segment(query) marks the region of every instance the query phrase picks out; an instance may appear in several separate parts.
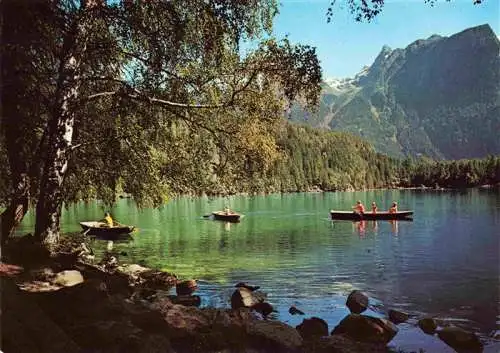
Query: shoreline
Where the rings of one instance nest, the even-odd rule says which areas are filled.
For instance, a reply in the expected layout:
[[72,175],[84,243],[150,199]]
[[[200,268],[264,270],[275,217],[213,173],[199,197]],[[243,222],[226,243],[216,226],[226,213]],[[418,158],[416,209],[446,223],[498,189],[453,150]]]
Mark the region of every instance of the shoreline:
[[[399,186],[375,188],[368,188],[360,189],[348,188],[344,190],[323,190],[319,188],[312,188],[308,190],[286,191],[279,191],[265,192],[265,191],[253,193],[245,192],[213,194],[209,194],[203,193],[198,195],[196,194],[182,194],[171,197],[174,199],[183,197],[194,198],[218,198],[238,196],[244,196],[248,197],[257,196],[262,196],[279,194],[281,195],[303,193],[312,193],[310,194],[319,193],[354,192],[379,191],[402,190],[442,191],[462,191],[471,189],[490,190],[500,190],[500,183],[498,184],[492,184],[478,185],[467,187],[454,188],[430,186]],[[134,200],[132,196],[126,198]]]
[[[271,320],[254,313],[251,307],[214,308],[210,307],[197,308],[200,302],[185,300],[194,295],[185,297],[180,305],[170,293],[179,280],[174,274],[132,264],[119,264],[110,259],[95,266],[84,259],[87,254],[75,244],[82,239],[75,239],[64,251],[60,251],[58,259],[39,267],[28,264],[14,276],[2,275],[2,292],[9,300],[7,324],[18,321],[29,327],[31,319],[24,308],[35,311],[38,306],[49,321],[47,325],[54,323],[62,329],[61,341],[67,352],[80,351],[74,347],[85,349],[109,344],[110,334],[115,345],[120,345],[118,334],[107,331],[95,339],[96,332],[108,327],[121,327],[120,332],[130,332],[134,338],[129,343],[137,347],[156,341],[160,342],[161,352],[301,352],[326,352],[336,346],[339,353],[388,352],[387,345],[399,330],[387,321],[376,321],[376,328],[380,326],[385,333],[375,339],[371,331],[367,331],[366,336],[352,337],[351,329],[341,330],[329,326],[318,336],[318,327],[306,319],[295,328],[279,320]],[[71,275],[68,282],[53,280],[61,271]],[[9,327],[3,330],[15,337],[19,336],[18,328]],[[356,301],[367,307],[368,298],[360,293]],[[361,314],[353,319],[375,320]],[[354,322],[355,332],[365,324]],[[265,342],[263,346],[253,344],[257,338]],[[416,326],[414,317],[405,325]],[[236,332],[238,337],[233,340],[226,337]],[[57,352],[57,346],[50,346],[50,352]],[[356,316],[356,310],[352,310],[348,299],[346,304]],[[68,324],[79,328],[66,330]],[[236,288],[235,293],[242,290]],[[11,346],[16,342],[8,342]]]

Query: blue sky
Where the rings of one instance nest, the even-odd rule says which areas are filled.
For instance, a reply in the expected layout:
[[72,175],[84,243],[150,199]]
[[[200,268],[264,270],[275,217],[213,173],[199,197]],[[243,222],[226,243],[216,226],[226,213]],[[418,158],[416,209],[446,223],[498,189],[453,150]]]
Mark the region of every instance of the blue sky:
[[424,0],[388,0],[382,13],[372,23],[358,23],[349,13],[344,1],[337,0],[334,10],[334,17],[332,23],[326,23],[326,11],[329,5],[330,0],[281,0],[280,13],[275,19],[274,32],[277,37],[288,36],[293,43],[302,43],[317,47],[317,51],[322,65],[324,79],[335,77],[352,77],[365,65],[370,65],[385,44],[393,48],[403,48],[415,40],[429,37],[433,34],[448,36],[470,27],[488,23],[496,34],[500,34],[500,0],[483,0],[483,4],[474,6],[471,0],[453,0],[449,2],[438,0],[434,7],[424,3]]

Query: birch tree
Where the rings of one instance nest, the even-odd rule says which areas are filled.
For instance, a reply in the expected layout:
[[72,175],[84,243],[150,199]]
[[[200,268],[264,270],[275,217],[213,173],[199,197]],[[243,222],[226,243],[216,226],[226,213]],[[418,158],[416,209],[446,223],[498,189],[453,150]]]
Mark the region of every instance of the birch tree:
[[[8,154],[8,170],[0,175],[10,176],[8,206],[2,215],[2,239],[6,238],[25,213],[29,204],[36,205],[35,237],[49,249],[58,242],[60,217],[62,204],[80,199],[99,198],[112,202],[119,188],[132,193],[139,204],[160,205],[172,191],[180,191],[189,183],[183,176],[205,175],[197,180],[201,191],[231,164],[234,174],[247,171],[276,157],[272,131],[279,124],[285,105],[299,94],[311,104],[317,103],[321,73],[314,49],[270,38],[273,17],[277,14],[277,3],[272,0],[234,1],[224,0],[147,1],[57,0],[36,2],[11,0],[2,2],[5,32],[2,48],[6,58],[2,66],[4,111],[2,118],[3,147]],[[246,55],[240,54],[240,45],[244,40],[261,43]]]

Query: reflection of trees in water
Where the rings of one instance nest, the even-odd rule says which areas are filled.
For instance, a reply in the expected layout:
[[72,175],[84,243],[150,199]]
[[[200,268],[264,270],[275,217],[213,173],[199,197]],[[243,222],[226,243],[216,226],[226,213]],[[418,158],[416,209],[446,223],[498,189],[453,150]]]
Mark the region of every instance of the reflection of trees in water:
[[[221,253],[225,253],[227,252],[228,244],[228,233],[222,233],[219,242],[219,250]],[[228,224],[230,223],[228,222],[227,222]],[[229,227],[230,229],[230,224]]]

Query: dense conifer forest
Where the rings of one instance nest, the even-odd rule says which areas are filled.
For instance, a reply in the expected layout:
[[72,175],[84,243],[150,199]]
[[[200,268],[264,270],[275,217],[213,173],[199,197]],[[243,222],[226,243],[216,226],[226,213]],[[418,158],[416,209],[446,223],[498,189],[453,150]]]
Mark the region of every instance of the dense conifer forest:
[[339,191],[381,188],[416,187],[463,188],[485,185],[495,185],[500,183],[500,156],[492,156],[482,159],[476,159],[452,161],[444,160],[435,160],[424,157],[418,158],[396,159],[376,152],[369,143],[358,137],[348,133],[327,131],[294,124],[285,124],[277,139],[277,144],[280,152],[279,156],[267,171],[248,169],[246,177],[240,176],[230,184],[223,186],[219,184],[218,193],[248,192],[252,193],[269,192]]

